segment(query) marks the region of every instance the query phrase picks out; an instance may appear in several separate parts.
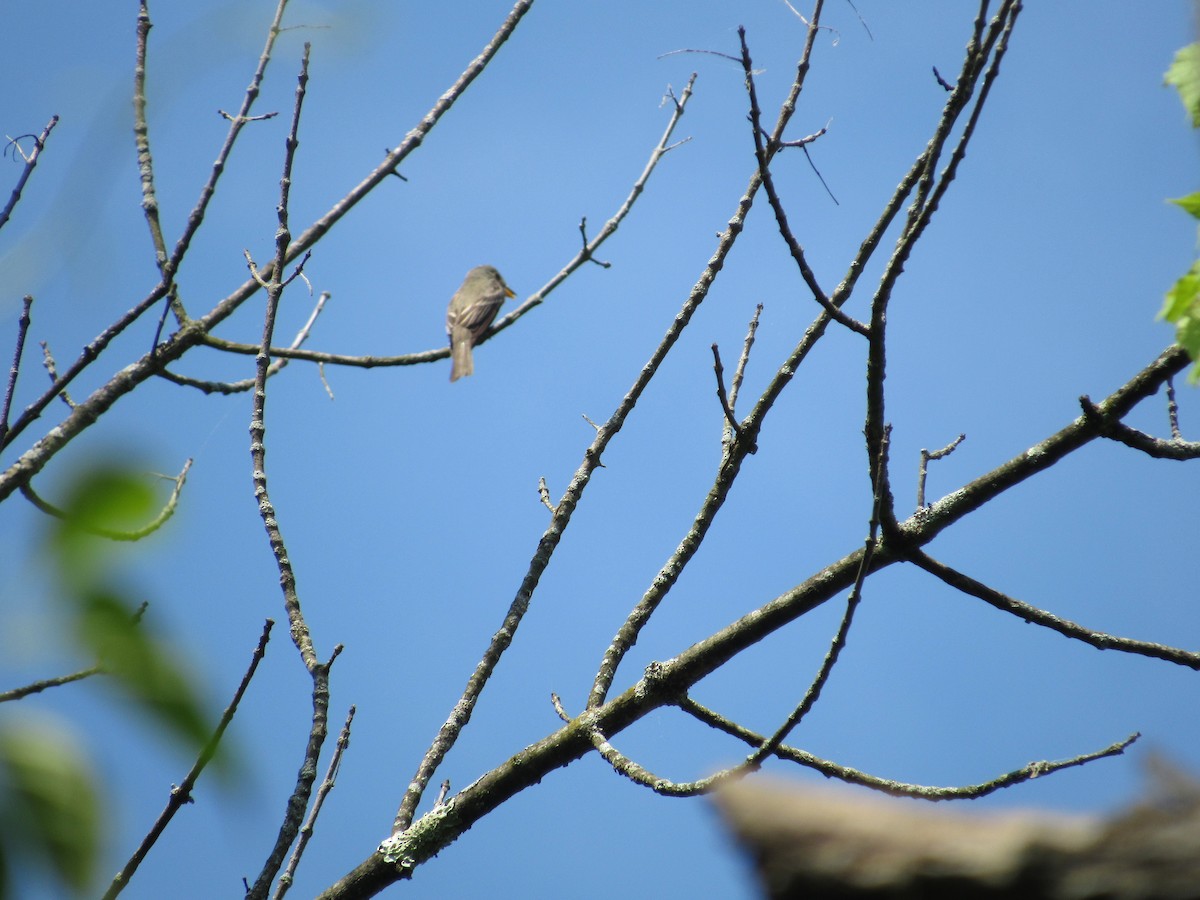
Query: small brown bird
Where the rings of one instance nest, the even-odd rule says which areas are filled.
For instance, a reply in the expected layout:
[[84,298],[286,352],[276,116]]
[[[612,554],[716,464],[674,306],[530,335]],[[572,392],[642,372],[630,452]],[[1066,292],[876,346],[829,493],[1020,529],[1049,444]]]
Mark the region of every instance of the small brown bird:
[[463,283],[453,296],[447,309],[446,328],[451,349],[452,365],[450,381],[473,374],[473,348],[495,319],[506,297],[514,297],[515,293],[507,286],[497,269],[491,266],[478,266],[469,271]]

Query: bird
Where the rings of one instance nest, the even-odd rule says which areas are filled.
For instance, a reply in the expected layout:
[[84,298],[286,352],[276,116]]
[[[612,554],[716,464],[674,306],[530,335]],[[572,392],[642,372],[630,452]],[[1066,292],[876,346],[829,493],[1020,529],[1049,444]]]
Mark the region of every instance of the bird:
[[505,299],[515,296],[495,267],[479,266],[470,270],[449,303],[446,318],[446,329],[450,344],[452,363],[450,382],[474,374],[472,349],[491,325]]

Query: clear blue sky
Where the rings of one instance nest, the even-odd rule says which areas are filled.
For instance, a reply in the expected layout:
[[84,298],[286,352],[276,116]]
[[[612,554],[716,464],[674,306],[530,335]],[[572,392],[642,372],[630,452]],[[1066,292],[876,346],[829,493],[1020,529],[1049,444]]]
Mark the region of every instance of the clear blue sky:
[[[332,402],[313,367],[297,363],[269,385],[269,480],[320,655],[346,645],[333,671],[332,722],[358,704],[352,743],[292,896],[309,896],[356,864],[388,831],[400,794],[511,600],[548,519],[535,491],[541,475],[558,498],[592,437],[636,377],[698,277],[754,167],[740,67],[716,55],[662,54],[685,48],[734,53],[744,23],[770,120],[792,77],[804,29],[782,1],[560,4],[542,0],[483,76],[401,169],[320,243],[306,270],[315,290],[333,295],[307,346],[349,354],[394,355],[442,346],[445,303],[471,265],[496,264],[522,300],[540,288],[577,250],[581,215],[594,232],[618,207],[668,120],[661,95],[700,73],[679,137],[630,217],[599,254],[612,268],[585,267],[538,309],[476,352],[476,376],[450,386],[447,363],[379,370],[326,369]],[[888,385],[895,487],[904,513],[913,505],[918,452],[967,433],[963,447],[931,471],[928,492],[937,499],[1069,423],[1084,392],[1098,400],[1122,384],[1172,340],[1155,318],[1164,291],[1194,258],[1195,227],[1164,199],[1196,190],[1198,140],[1161,77],[1176,49],[1196,37],[1189,3],[1029,3],[961,173],[893,297]],[[1111,810],[1137,794],[1140,759],[1151,747],[1200,772],[1197,675],[1169,664],[1093,650],[1005,616],[898,566],[871,581],[842,664],[792,742],[822,756],[894,779],[941,784],[983,781],[1032,760],[1070,757],[1142,731],[1136,752],[996,795],[973,806]],[[277,576],[250,489],[249,395],[221,398],[157,383],[124,400],[37,479],[50,498],[77,464],[109,451],[167,473],[196,458],[178,515],[164,532],[127,554],[126,581],[222,708],[240,677],[265,617],[281,622],[230,736],[247,774],[233,789],[205,779],[126,896],[233,897],[262,864],[294,778],[308,724],[309,681],[287,639]],[[765,306],[743,397],[760,391],[815,313],[761,201],[715,288],[596,474],[520,633],[443,772],[457,790],[558,725],[548,694],[579,710],[608,640],[686,530],[714,474],[722,419],[713,395],[710,344],[734,358],[756,302]],[[22,294],[37,297],[19,408],[42,386],[35,340],[47,340],[62,363],[156,283],[136,174],[130,108],[136,9],[50,1],[6,10],[0,44],[8,75],[0,95],[0,131],[16,136],[63,117],[11,223],[0,235],[0,358],[7,360]],[[189,310],[204,311],[245,279],[244,248],[264,262],[271,254],[281,153],[303,40],[314,43],[290,215],[297,233],[363,178],[424,114],[501,23],[506,2],[400,3],[295,3],[280,39],[257,110],[282,115],[248,128],[179,279]],[[1198,469],[1099,443],[966,520],[932,544],[931,554],[1021,599],[1099,630],[1195,649],[1200,645],[1193,551]],[[618,687],[859,546],[868,526],[861,342],[832,333],[776,408],[706,546],[624,665]],[[836,205],[796,150],[777,159],[779,186],[820,281],[831,291],[895,184],[925,144],[945,97],[929,71],[957,72],[975,4],[856,2],[834,0],[790,138],[831,126],[811,151]],[[746,870],[705,801],[659,799],[590,758],[550,777],[489,817],[393,893],[421,897],[752,896]],[[164,225],[174,240],[210,166],[258,58],[271,4],[152,4],[150,120]],[[191,763],[96,683],[21,702],[72,720],[104,773],[112,826],[104,872],[116,871]],[[695,697],[760,730],[772,730],[808,686],[841,613],[830,603],[700,686]],[[57,632],[49,579],[23,568],[44,524],[18,497],[0,515],[5,687],[78,667]],[[744,750],[664,712],[618,737],[616,745],[659,774],[685,781],[736,761]],[[83,396],[149,345],[150,320],[114,348],[73,391]],[[232,380],[252,376],[253,358],[206,354],[185,360],[180,373]],[[261,297],[219,329],[228,338],[256,342],[261,332]],[[287,295],[279,333],[291,336],[312,306],[299,285]],[[1180,386],[1184,435],[1200,435],[1195,391]],[[1164,434],[1164,403],[1155,398],[1131,421]],[[4,196],[20,168],[2,162]]]

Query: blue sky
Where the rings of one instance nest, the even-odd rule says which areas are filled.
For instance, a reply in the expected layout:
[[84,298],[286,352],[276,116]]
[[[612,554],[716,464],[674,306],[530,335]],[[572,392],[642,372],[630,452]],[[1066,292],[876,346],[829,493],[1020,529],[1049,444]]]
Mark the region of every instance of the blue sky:
[[[790,83],[805,32],[782,1],[677,3],[537,4],[484,75],[401,168],[322,240],[305,270],[315,290],[333,294],[307,346],[347,354],[392,355],[443,346],[444,306],[470,266],[494,263],[522,300],[546,283],[576,252],[582,215],[593,232],[617,210],[668,120],[663,93],[699,73],[679,137],[632,213],[598,255],[613,267],[585,266],[535,311],[476,351],[476,376],[450,386],[447,363],[374,370],[326,368],[332,401],[313,367],[296,363],[270,383],[267,426],[269,480],[319,654],[346,645],[333,670],[332,720],[357,704],[352,744],[293,893],[308,897],[361,860],[386,833],[403,789],[511,600],[548,519],[535,490],[542,475],[558,498],[594,433],[631,385],[699,276],[754,167],[740,67],[714,54],[662,54],[685,48],[737,53],[737,25],[745,25],[769,121]],[[931,470],[927,492],[935,500],[1068,424],[1083,393],[1102,399],[1169,344],[1170,329],[1155,320],[1165,290],[1195,256],[1195,227],[1164,199],[1196,190],[1198,142],[1161,73],[1195,31],[1189,4],[1172,0],[1129,11],[1116,3],[1028,4],[959,177],[902,277],[891,305],[888,392],[894,483],[903,514],[913,506],[918,452],[968,434],[960,450]],[[1070,757],[1142,731],[1135,752],[992,796],[972,806],[1109,811],[1136,795],[1149,748],[1200,771],[1196,674],[1164,663],[1094,650],[1014,620],[898,565],[871,580],[842,663],[791,742],[836,761],[898,780],[948,784],[982,781],[1032,760]],[[108,452],[167,473],[196,458],[178,514],[163,533],[124,554],[124,578],[221,708],[240,678],[265,617],[281,621],[229,738],[246,765],[236,786],[204,781],[126,896],[229,897],[260,867],[292,784],[308,722],[308,679],[287,639],[276,574],[250,489],[249,396],[211,397],[160,382],[125,398],[36,481],[51,498],[78,465]],[[687,529],[715,472],[722,418],[714,398],[710,345],[717,341],[730,368],[756,303],[765,306],[742,398],[761,390],[815,314],[761,199],[718,282],[596,473],[519,634],[442,773],[459,789],[558,725],[548,694],[579,710],[609,639]],[[130,135],[135,6],[115,10],[56,1],[6,10],[0,52],[8,63],[0,120],[6,135],[40,131],[52,113],[63,117],[0,245],[0,332],[10,347],[23,294],[37,297],[18,408],[42,388],[35,340],[47,340],[62,363],[156,283]],[[303,41],[314,43],[290,212],[296,233],[357,184],[425,113],[501,23],[505,2],[393,3],[295,3],[279,42],[257,110],[282,113],[247,129],[179,278],[188,309],[202,312],[246,278],[243,251],[270,258],[282,150]],[[1190,523],[1200,476],[1193,465],[1144,459],[1119,445],[1094,444],[938,537],[930,553],[1014,596],[1099,630],[1195,649],[1200,643]],[[861,545],[868,524],[861,341],[832,331],[776,407],[708,541],[620,671],[618,687]],[[775,178],[820,282],[831,291],[898,180],[924,146],[945,99],[929,68],[954,76],[972,23],[967,4],[859,2],[831,2],[790,138],[830,126],[810,152],[837,204],[796,150],[778,157]],[[703,800],[661,800],[588,758],[515,798],[393,892],[421,896],[611,896],[752,896],[746,869]],[[150,122],[164,226],[172,243],[217,152],[262,47],[270,4],[151,5]],[[97,683],[22,701],[75,723],[105,777],[112,827],[104,872],[116,870],[191,763]],[[835,602],[794,624],[698,687],[696,697],[759,730],[772,730],[805,691],[841,615]],[[59,637],[47,573],[22,565],[1,598],[6,685],[78,666]],[[661,775],[687,781],[734,762],[743,750],[664,711],[618,737],[616,745]],[[0,567],[9,573],[32,554],[45,523],[17,497],[0,514]],[[83,396],[149,345],[151,321],[118,342],[73,391]],[[178,372],[233,381],[252,375],[252,357],[188,356]],[[220,327],[221,336],[253,342],[261,335],[261,296]],[[279,333],[291,336],[312,305],[297,285],[285,298]],[[1165,434],[1164,402],[1155,397],[1130,417],[1135,426]],[[1196,437],[1195,391],[1180,385],[1184,435]],[[865,317],[865,289],[849,311]]]

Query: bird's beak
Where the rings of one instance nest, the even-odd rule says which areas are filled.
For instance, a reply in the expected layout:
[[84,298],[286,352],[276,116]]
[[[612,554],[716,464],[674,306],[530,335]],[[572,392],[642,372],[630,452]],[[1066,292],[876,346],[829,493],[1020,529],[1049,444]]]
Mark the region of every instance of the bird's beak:
[[514,298],[516,295],[514,291],[505,284],[504,290],[505,296],[509,298]]

